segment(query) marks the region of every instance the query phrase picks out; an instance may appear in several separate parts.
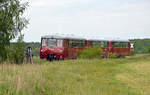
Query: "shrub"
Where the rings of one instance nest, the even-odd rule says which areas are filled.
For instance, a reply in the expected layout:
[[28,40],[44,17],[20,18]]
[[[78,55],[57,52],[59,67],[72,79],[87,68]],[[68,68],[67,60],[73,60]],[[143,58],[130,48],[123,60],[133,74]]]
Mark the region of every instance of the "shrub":
[[79,57],[80,58],[85,58],[89,59],[98,58],[102,58],[102,49],[98,47],[88,47],[83,50],[79,51],[78,55]]
[[150,48],[148,48],[148,52],[150,55]]
[[120,56],[116,53],[109,53],[108,56],[108,58],[118,58]]
[[130,53],[131,56],[134,56],[135,54],[134,50],[131,50]]
[[13,63],[19,64],[23,63],[23,62],[25,55],[24,50],[25,52],[25,47],[26,47],[24,42],[23,39],[24,35],[20,35],[18,38],[17,42],[10,48],[9,53],[9,61],[13,61]]

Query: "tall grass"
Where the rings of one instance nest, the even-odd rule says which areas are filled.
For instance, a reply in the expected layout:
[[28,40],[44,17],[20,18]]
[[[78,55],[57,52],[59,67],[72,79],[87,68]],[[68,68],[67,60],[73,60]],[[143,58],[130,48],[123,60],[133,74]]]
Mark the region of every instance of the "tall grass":
[[150,58],[149,60],[150,55],[135,55],[137,56],[128,57],[124,59],[92,59],[86,60],[88,59],[69,60],[49,62],[45,60],[42,60],[38,58],[34,58],[34,63],[38,63],[36,64],[24,64],[20,65],[10,64],[0,64],[0,95],[150,95],[150,90],[149,92],[150,87],[150,83],[149,78],[150,80],[150,74],[149,70],[150,66]]

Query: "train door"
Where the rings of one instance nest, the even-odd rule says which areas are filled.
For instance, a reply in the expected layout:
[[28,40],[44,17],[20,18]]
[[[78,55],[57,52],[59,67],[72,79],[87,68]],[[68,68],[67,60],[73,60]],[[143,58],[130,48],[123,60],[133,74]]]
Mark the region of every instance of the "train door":
[[63,43],[64,43],[64,58],[68,58],[69,56],[69,40],[65,39]]
[[64,52],[65,54],[65,58],[74,58],[74,50],[75,50],[73,46],[73,41],[71,40],[67,40],[69,39],[65,40],[65,48]]
[[103,55],[101,56],[106,57],[107,57],[109,53],[110,49],[109,45],[110,46],[109,44],[111,43],[108,41],[103,41],[102,40],[101,45],[103,51]]
[[115,42],[110,42],[110,53],[114,53],[114,49],[115,47],[114,46]]
[[42,38],[41,41],[40,56],[40,58],[47,58],[46,54],[45,50],[46,52],[47,46],[47,39],[46,38]]
[[69,58],[76,58],[77,56],[77,50],[78,46],[77,45],[77,41],[75,40],[69,40],[69,44],[68,53]]

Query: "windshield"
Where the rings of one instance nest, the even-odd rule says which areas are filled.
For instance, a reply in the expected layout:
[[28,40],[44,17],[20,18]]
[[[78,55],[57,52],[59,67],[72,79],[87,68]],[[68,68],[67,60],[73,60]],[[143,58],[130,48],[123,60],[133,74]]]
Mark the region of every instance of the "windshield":
[[42,39],[42,46],[46,46],[47,44],[46,45],[47,41],[46,39]]
[[61,40],[57,40],[57,45],[58,47],[62,47],[63,45],[63,41]]
[[51,47],[56,47],[57,43],[56,39],[48,39],[48,46]]

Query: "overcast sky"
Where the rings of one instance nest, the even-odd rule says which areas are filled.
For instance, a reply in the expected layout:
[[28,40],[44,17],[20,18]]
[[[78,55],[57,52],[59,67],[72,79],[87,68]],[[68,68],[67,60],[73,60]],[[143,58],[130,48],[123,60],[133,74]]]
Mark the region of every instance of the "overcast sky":
[[26,12],[26,16],[29,20],[30,24],[29,24],[27,29],[24,30],[25,34],[25,41],[29,42],[33,41],[36,42],[36,41],[40,42],[40,40],[41,36],[59,33],[60,34],[73,34],[77,36],[92,38],[115,38],[113,39],[119,38],[123,39],[140,38],[150,38],[150,0],[30,0],[30,6]]

